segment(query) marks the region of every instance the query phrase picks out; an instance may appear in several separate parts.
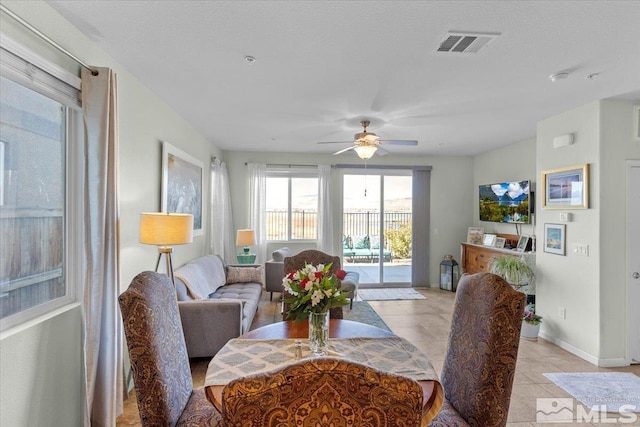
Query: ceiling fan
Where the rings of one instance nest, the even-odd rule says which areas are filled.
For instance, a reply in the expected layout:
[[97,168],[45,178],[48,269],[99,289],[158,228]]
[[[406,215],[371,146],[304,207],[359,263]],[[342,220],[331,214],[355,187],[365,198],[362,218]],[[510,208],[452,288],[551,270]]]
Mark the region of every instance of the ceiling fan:
[[389,153],[380,146],[381,144],[390,145],[397,145],[414,146],[418,144],[418,140],[383,140],[373,132],[367,132],[367,128],[370,124],[370,120],[363,120],[360,122],[363,127],[363,131],[354,135],[354,141],[342,141],[320,142],[318,144],[343,143],[352,143],[353,145],[347,148],[338,151],[332,154],[337,155],[352,150],[356,151],[359,157],[364,160],[370,159],[376,152],[380,155],[385,155]]

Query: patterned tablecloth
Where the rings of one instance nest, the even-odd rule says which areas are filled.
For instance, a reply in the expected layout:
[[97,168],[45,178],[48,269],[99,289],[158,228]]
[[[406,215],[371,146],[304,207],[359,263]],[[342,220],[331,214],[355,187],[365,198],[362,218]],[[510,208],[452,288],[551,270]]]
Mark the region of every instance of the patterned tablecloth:
[[[438,377],[429,360],[412,344],[400,337],[389,337],[387,338],[337,338],[329,340],[329,357],[341,357],[370,366],[379,370],[420,380],[438,381]],[[237,378],[251,374],[269,372],[296,361],[295,354],[295,339],[256,340],[252,339],[232,339],[221,349],[211,361],[207,370],[205,386],[224,385]],[[306,340],[302,340],[302,359],[311,357]]]

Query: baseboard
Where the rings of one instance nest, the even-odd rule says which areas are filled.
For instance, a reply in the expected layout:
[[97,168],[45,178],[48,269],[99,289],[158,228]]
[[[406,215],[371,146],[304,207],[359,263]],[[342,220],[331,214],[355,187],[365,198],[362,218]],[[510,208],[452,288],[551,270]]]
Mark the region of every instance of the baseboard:
[[601,359],[581,350],[574,346],[554,337],[547,334],[540,330],[539,336],[544,339],[573,354],[599,367],[617,367],[628,366],[631,364],[626,359],[622,358]]

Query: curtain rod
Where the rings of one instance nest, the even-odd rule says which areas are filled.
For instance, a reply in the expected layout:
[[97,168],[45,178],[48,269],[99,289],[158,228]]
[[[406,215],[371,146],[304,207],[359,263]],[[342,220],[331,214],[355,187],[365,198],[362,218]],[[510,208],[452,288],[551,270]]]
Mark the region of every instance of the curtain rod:
[[90,71],[95,76],[100,73],[94,68],[90,66],[73,54],[61,46],[56,42],[44,34],[36,28],[7,8],[4,5],[0,4],[0,10],[8,15],[26,28],[58,50],[72,59],[80,65]]
[[[297,167],[308,167],[306,168],[312,167],[316,167],[320,166],[316,164],[317,165],[293,164],[275,164],[267,163],[266,166],[269,167],[290,167],[288,168]],[[248,162],[244,162],[245,166],[248,165]]]

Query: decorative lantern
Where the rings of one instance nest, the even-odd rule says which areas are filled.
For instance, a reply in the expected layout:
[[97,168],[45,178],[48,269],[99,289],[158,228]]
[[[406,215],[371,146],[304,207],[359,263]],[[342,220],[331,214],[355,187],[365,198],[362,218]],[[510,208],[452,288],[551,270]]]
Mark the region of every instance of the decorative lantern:
[[447,290],[455,292],[457,288],[458,281],[460,276],[459,266],[452,255],[446,255],[443,260],[440,264],[440,289]]

